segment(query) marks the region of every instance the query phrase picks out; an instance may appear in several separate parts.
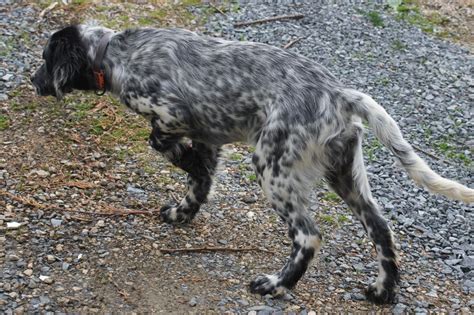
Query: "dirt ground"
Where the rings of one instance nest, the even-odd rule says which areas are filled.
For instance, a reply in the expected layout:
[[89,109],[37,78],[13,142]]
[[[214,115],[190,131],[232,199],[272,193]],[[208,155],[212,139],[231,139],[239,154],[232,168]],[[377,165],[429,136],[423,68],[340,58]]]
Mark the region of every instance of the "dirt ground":
[[[9,100],[1,104],[2,112],[8,112],[8,125],[0,134],[0,170],[4,171],[0,183],[0,246],[0,261],[4,267],[2,284],[4,293],[13,304],[17,313],[29,311],[58,311],[88,313],[132,312],[136,313],[239,312],[243,310],[300,312],[304,310],[390,312],[390,307],[374,306],[364,301],[342,298],[347,291],[346,283],[351,285],[353,296],[359,297],[376,270],[357,270],[350,266],[338,266],[338,258],[360,254],[365,266],[373,261],[374,254],[371,244],[363,235],[357,222],[347,219],[349,215],[346,208],[324,188],[313,197],[325,209],[317,220],[330,222],[329,214],[336,219],[325,227],[327,238],[340,246],[326,249],[318,259],[312,277],[305,277],[292,293],[279,300],[250,295],[246,285],[259,273],[271,272],[285,261],[289,243],[286,237],[286,229],[267,204],[255,182],[248,157],[253,148],[241,144],[228,146],[215,191],[215,198],[190,226],[174,227],[161,223],[156,213],[160,206],[183,195],[185,175],[149,149],[147,143],[149,129],[145,120],[129,112],[109,96],[100,97],[90,94],[76,94],[66,97],[63,103],[35,96],[31,86],[23,85],[9,91]],[[199,28],[205,20],[205,14],[214,14],[221,10],[209,5],[201,17],[190,14],[187,6],[160,1],[152,5],[125,4],[117,1],[109,5],[92,6],[85,1],[73,1],[69,6],[60,5],[45,14],[45,21],[38,31],[90,16],[115,29],[135,25],[180,26],[190,29]],[[435,9],[450,19],[445,26],[456,41],[460,41],[472,48],[472,1],[436,1],[422,1],[423,9],[428,13]],[[428,291],[432,279],[421,279],[420,299],[434,305],[448,301],[450,296],[431,297],[421,296]],[[17,6],[30,6],[37,15],[51,3],[44,0],[35,5],[26,1],[1,10],[9,10]],[[25,36],[24,43],[40,57],[42,43],[28,42]],[[195,248],[197,252],[169,253],[167,249],[186,249]],[[460,290],[446,281],[446,292],[456,292]],[[19,222],[21,226],[14,229],[5,228],[8,222]],[[405,261],[422,271],[433,266],[416,266],[416,261]],[[326,273],[335,273],[336,282],[327,282]],[[466,305],[469,298],[459,293]],[[361,236],[358,241],[345,235]],[[0,299],[0,309],[8,304]],[[209,247],[225,249],[208,251]],[[332,262],[324,258],[335,257]],[[415,275],[406,275],[411,280]]]

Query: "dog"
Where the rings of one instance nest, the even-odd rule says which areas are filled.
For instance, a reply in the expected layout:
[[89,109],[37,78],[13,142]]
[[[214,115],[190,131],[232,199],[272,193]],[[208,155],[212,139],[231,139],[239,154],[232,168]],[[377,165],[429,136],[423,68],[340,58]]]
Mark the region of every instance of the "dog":
[[259,184],[275,210],[288,225],[293,246],[289,259],[280,271],[272,275],[261,275],[249,284],[251,293],[279,295],[294,287],[321,246],[322,236],[307,208],[309,191],[316,178],[323,178],[336,193],[345,201],[362,224],[376,248],[379,271],[376,281],[366,289],[367,300],[379,304],[393,302],[399,275],[399,266],[392,233],[371,193],[364,165],[361,146],[363,130],[362,121],[366,121],[380,142],[389,149],[415,182],[432,192],[469,203],[474,202],[474,190],[438,175],[416,154],[411,146],[403,137],[395,121],[368,95],[344,86],[326,69],[306,57],[261,43],[237,42],[202,36],[186,30],[142,28],[130,29],[118,32],[99,26],[73,25],[54,33],[47,42],[43,54],[44,63],[31,78],[38,95],[53,95],[59,99],[73,90],[91,90],[101,94],[109,91],[128,107],[147,118],[151,123],[150,145],[175,165],[188,173],[186,196],[177,204],[164,206],[160,211],[161,220],[172,224],[190,222],[206,201],[218,161],[220,147],[224,144],[244,140],[255,147],[252,161]]

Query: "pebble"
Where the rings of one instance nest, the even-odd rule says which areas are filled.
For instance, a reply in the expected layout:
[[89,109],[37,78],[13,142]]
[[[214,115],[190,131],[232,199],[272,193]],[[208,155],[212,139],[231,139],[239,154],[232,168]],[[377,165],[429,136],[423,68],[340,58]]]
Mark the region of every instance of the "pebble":
[[[207,23],[207,31],[227,38],[252,40],[282,46],[295,38],[304,38],[289,49],[325,64],[343,83],[371,94],[395,119],[403,124],[402,131],[409,141],[427,151],[451,161],[451,165],[418,152],[437,171],[450,178],[470,184],[472,174],[462,161],[445,156],[437,147],[447,136],[457,140],[449,143],[457,153],[470,154],[468,137],[473,133],[469,110],[474,94],[469,53],[458,47],[426,35],[405,23],[397,21],[390,13],[366,1],[351,5],[343,2],[289,1],[241,3],[239,11],[213,15]],[[0,254],[7,267],[0,280],[0,301],[7,301],[0,307],[10,313],[22,308],[6,294],[13,290],[18,300],[25,298],[25,313],[30,311],[31,301],[48,304],[52,311],[79,311],[71,284],[59,281],[69,277],[77,280],[101,272],[118,272],[108,259],[116,256],[124,260],[147,262],[143,253],[150,256],[166,242],[170,245],[190,248],[207,242],[210,234],[213,243],[224,244],[257,239],[247,239],[247,233],[258,232],[258,245],[275,251],[277,255],[268,261],[259,254],[238,255],[238,259],[229,261],[220,254],[154,256],[152,262],[174,270],[174,263],[199,262],[199,269],[218,279],[241,279],[240,283],[223,281],[222,290],[229,290],[219,312],[262,314],[277,313],[281,309],[295,315],[304,305],[301,297],[308,292],[304,289],[297,290],[293,300],[242,298],[245,278],[251,273],[261,270],[274,270],[284,263],[289,240],[281,241],[285,228],[266,204],[262,207],[255,196],[260,191],[255,183],[240,185],[232,172],[222,172],[220,192],[225,191],[225,198],[217,195],[215,203],[206,204],[205,215],[196,217],[199,224],[182,228],[136,220],[136,216],[100,220],[95,223],[76,222],[65,215],[66,211],[49,216],[53,212],[47,211],[41,215],[28,215],[29,207],[15,206],[8,210],[20,217],[0,217],[0,228],[14,220],[22,222],[22,228],[12,232],[19,238],[13,250],[10,246],[10,236],[0,244],[8,250]],[[392,166],[393,158],[386,149],[377,148],[370,159],[364,154],[374,195],[384,207],[383,213],[397,232],[396,239],[405,244],[401,247],[404,277],[421,276],[399,293],[399,303],[393,307],[393,313],[437,312],[431,304],[415,304],[415,299],[448,294],[439,289],[423,293],[421,288],[428,282],[443,288],[444,281],[451,282],[454,288],[464,287],[466,295],[459,295],[459,301],[438,301],[444,309],[458,307],[462,311],[474,289],[471,240],[473,213],[468,206],[429,194],[407,178],[406,173]],[[324,258],[305,274],[306,281],[320,281],[328,284],[314,301],[364,299],[360,291],[351,291],[365,286],[376,270],[376,265],[368,267],[374,257],[366,235],[354,216],[347,222],[334,226],[320,225],[325,235]],[[171,185],[149,184],[132,158],[116,163],[100,154],[93,155],[94,171],[101,172],[109,166],[126,181],[120,184],[111,179],[109,192],[101,197],[105,201],[126,205],[130,200],[143,202],[148,192],[170,189],[178,194],[184,189],[184,175],[166,170],[162,173],[176,181]],[[1,58],[6,69],[0,76],[0,101],[8,98],[14,86],[27,80],[27,68],[35,69],[39,61],[40,41],[47,39],[45,32],[33,35],[32,41],[39,44],[32,49],[21,49]],[[36,32],[39,26],[35,21],[39,12],[29,9],[1,15],[2,35],[9,37],[17,34],[22,23]],[[305,12],[305,19],[273,22],[242,28],[231,27],[234,22],[292,13]],[[57,195],[61,190],[47,192],[38,197],[39,201],[59,207],[71,206],[70,199],[76,189],[70,188],[69,194]],[[323,210],[332,215],[348,214],[347,208],[340,205],[323,206],[312,196],[311,205],[312,213]],[[89,300],[87,290],[78,282],[76,293],[91,311],[100,309],[100,297]],[[380,11],[387,27],[375,29],[359,9],[365,12]],[[44,286],[34,274],[33,270],[63,285],[45,295]],[[1,177],[9,190],[19,186],[12,174],[0,171]],[[49,178],[61,173],[48,167],[31,174],[41,178]],[[64,156],[64,166],[74,170],[75,156]],[[364,152],[373,143],[373,136],[367,131]],[[395,39],[407,46],[399,51],[391,47]],[[351,307],[367,309],[367,302],[351,302]],[[40,136],[53,128],[34,125]],[[116,252],[106,247],[111,241],[121,249]],[[145,235],[152,241],[148,245],[139,243]],[[41,29],[49,29],[50,20],[44,19]],[[236,205],[244,211],[229,211],[230,205]],[[249,306],[264,302],[273,304],[259,306],[254,310]],[[189,300],[189,306],[197,306],[197,297]],[[224,224],[230,224],[223,234],[218,231]],[[251,154],[245,154],[243,161],[251,161]],[[130,280],[134,275],[134,268],[129,268]],[[29,221],[22,221],[21,215],[28,216]],[[63,119],[72,118],[66,111]],[[139,250],[129,247],[131,241]],[[76,259],[81,252],[85,259]],[[90,265],[100,261],[100,267]],[[52,220],[62,221],[56,226]],[[48,312],[42,309],[30,312]],[[42,163],[30,166],[39,168]],[[88,136],[86,131],[79,136]]]
[[51,219],[51,223],[53,227],[58,227],[62,224],[62,220],[58,219]]
[[51,284],[54,283],[54,280],[49,276],[40,275],[39,278],[41,281],[47,284]]
[[189,306],[194,307],[198,304],[197,300],[194,296],[188,303]]

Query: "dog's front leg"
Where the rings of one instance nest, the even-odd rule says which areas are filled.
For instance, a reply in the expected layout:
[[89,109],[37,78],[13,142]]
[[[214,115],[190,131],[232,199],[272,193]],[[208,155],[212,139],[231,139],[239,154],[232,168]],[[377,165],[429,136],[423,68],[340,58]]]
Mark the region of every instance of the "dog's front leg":
[[190,222],[199,210],[202,203],[206,202],[212,183],[212,178],[217,166],[219,149],[220,148],[193,141],[192,145],[179,142],[182,137],[161,132],[156,126],[151,133],[149,142],[152,147],[164,155],[170,162],[179,167],[188,173],[187,185],[188,187],[186,195],[178,205],[167,205],[161,208],[160,213],[162,220],[168,223],[181,223]]

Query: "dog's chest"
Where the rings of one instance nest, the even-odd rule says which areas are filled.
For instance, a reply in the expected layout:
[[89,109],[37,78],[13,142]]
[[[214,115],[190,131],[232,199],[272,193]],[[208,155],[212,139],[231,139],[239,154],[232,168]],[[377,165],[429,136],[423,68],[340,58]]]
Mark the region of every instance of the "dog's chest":
[[176,113],[170,109],[170,104],[166,100],[153,98],[154,97],[145,97],[139,96],[137,97],[128,97],[123,101],[128,107],[137,113],[146,117],[150,119],[153,117],[158,118],[162,121],[165,122],[176,120]]

